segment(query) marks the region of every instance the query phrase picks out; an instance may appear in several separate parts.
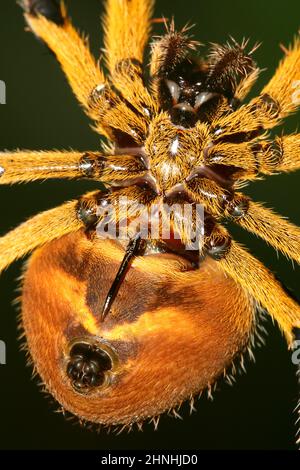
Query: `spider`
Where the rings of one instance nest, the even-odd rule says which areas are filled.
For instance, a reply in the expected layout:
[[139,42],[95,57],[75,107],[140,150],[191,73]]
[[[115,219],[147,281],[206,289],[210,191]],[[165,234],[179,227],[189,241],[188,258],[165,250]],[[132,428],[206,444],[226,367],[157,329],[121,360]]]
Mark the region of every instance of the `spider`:
[[[28,27],[55,55],[62,67],[77,99],[104,140],[100,151],[1,152],[0,157],[0,184],[9,184],[51,178],[85,178],[103,183],[105,187],[35,216],[0,239],[0,272],[16,260],[34,251],[26,266],[21,299],[23,327],[34,366],[48,390],[64,408],[85,420],[106,425],[139,425],[147,418],[154,418],[204,389],[210,390],[220,375],[227,374],[234,361],[252,348],[258,327],[260,310],[265,310],[276,321],[291,348],[300,328],[300,308],[266,267],[233,239],[221,222],[228,219],[258,236],[296,262],[300,262],[300,230],[285,219],[239,192],[242,186],[260,176],[300,169],[300,133],[270,139],[268,132],[298,107],[292,97],[300,69],[300,43],[298,38],[286,53],[274,76],[258,96],[246,104],[242,103],[261,72],[252,57],[257,46],[248,51],[248,42],[231,41],[224,45],[212,44],[208,56],[203,60],[195,55],[198,44],[189,34],[189,26],[177,32],[173,21],[166,23],[166,34],[153,40],[149,70],[143,70],[144,50],[151,31],[153,0],[107,0],[104,23],[106,75],[90,53],[87,42],[74,28],[64,5],[53,0],[22,0]],[[100,238],[99,227],[104,220],[119,227],[123,220],[133,222],[138,216],[139,222],[146,220],[147,236],[142,236],[140,227],[132,225],[127,238]],[[169,214],[170,235],[154,237],[146,217],[159,207],[165,220]],[[194,240],[191,234],[199,223],[202,236],[196,249],[190,249]],[[203,209],[201,224],[195,216],[198,205]],[[190,217],[182,217],[185,204],[192,209]]]

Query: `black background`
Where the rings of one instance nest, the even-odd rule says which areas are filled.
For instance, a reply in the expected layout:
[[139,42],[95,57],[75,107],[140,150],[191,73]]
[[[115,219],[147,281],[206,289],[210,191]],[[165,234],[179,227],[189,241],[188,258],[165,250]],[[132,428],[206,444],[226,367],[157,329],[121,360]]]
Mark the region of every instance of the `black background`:
[[[165,449],[294,449],[294,417],[292,412],[297,402],[297,392],[293,366],[284,341],[277,329],[269,321],[266,347],[256,352],[256,364],[247,364],[248,373],[239,378],[233,388],[223,384],[212,402],[202,398],[196,403],[198,411],[191,416],[184,406],[182,421],[163,416],[157,432],[152,425],[145,425],[143,433],[135,431],[119,435],[93,432],[65,420],[62,415],[53,412],[57,407],[39,391],[36,382],[31,380],[31,370],[25,367],[24,353],[18,351],[16,310],[11,304],[16,295],[17,281],[21,266],[20,262],[10,267],[2,276],[0,284],[1,296],[0,337],[7,344],[7,365],[0,366],[0,449],[128,449],[142,448]],[[33,149],[98,149],[99,136],[91,131],[88,120],[82,113],[53,57],[28,33],[24,33],[24,23],[20,9],[14,0],[2,0],[0,7],[0,79],[5,81],[7,86],[7,105],[0,105],[0,149],[28,148]],[[179,27],[190,21],[198,24],[194,31],[197,39],[204,43],[225,41],[229,34],[239,40],[244,36],[264,43],[255,55],[259,65],[267,68],[256,87],[257,92],[273,73],[282,54],[278,43],[288,44],[297,31],[300,21],[299,0],[252,1],[248,2],[215,0],[211,2],[191,0],[157,0],[156,15],[174,16]],[[0,229],[1,235],[31,215],[54,206],[95,186],[89,182],[51,182],[0,188]],[[251,185],[247,190],[256,200],[264,201],[299,225],[300,221],[299,200],[299,173],[288,175],[278,175]],[[233,228],[234,234],[271,268],[295,294],[299,294],[299,269],[254,237]],[[100,0],[66,1],[76,26],[90,34],[93,52],[98,56],[102,38],[99,19],[104,5]],[[300,114],[289,119],[284,127],[285,132],[296,130]],[[156,33],[163,32],[159,25]]]

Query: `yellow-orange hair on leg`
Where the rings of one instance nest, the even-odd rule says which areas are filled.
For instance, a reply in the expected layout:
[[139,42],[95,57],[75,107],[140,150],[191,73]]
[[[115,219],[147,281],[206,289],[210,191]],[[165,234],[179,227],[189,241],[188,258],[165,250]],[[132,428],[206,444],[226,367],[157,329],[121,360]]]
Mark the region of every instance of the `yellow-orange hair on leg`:
[[125,59],[134,59],[142,64],[144,49],[148,40],[151,25],[150,21],[152,13],[154,0],[107,0],[106,5],[106,12],[104,20],[105,36],[106,61],[111,74],[114,73],[116,65],[121,61]]
[[63,2],[61,5],[64,21],[64,25],[58,25],[39,14],[35,16],[29,13],[25,13],[26,20],[29,26],[36,36],[43,40],[56,56],[68,80],[77,99],[90,115],[89,100],[91,93],[96,87],[105,83],[105,78],[103,73],[89,49],[87,40],[81,36],[73,26],[70,20],[67,16]]

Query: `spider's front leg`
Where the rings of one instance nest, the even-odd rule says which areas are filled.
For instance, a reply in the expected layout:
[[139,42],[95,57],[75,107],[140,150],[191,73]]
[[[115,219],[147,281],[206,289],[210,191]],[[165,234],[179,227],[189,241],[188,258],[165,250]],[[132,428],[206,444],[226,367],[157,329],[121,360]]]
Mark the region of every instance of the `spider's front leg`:
[[[55,55],[65,73],[74,93],[89,116],[97,122],[96,131],[112,140],[116,141],[116,136],[111,130],[111,126],[124,132],[137,133],[145,118],[148,124],[149,117],[157,112],[157,105],[150,95],[143,83],[141,69],[145,44],[148,38],[150,27],[150,19],[153,2],[149,0],[112,0],[107,2],[105,25],[105,38],[107,62],[111,75],[111,81],[122,96],[122,99],[112,90],[101,69],[90,52],[87,41],[79,35],[66,13],[64,5],[54,7],[57,3],[53,0],[41,0],[37,2],[32,0],[23,0],[22,5],[25,11],[25,18],[30,28],[50,49]],[[139,112],[139,116],[126,106],[123,99],[127,100]],[[49,5],[56,9],[56,15],[48,13]]]
[[216,226],[209,238],[208,243],[210,253],[218,262],[219,266],[239,284],[277,321],[287,340],[291,347],[294,339],[294,329],[300,327],[300,305],[287,295],[280,284],[265,266],[237,243],[233,241],[225,229],[221,227]]
[[110,74],[110,79],[114,86],[126,101],[130,103],[141,115],[147,118],[156,114],[158,110],[157,103],[150,94],[144,84],[143,73],[144,50],[147,43],[151,27],[151,18],[154,0],[107,0],[106,5],[106,14],[104,19],[105,39],[105,51],[106,61]]
[[97,118],[97,114],[92,104],[91,97],[92,91],[102,89],[106,81],[102,71],[96,62],[89,49],[87,40],[80,36],[80,35],[73,26],[67,14],[63,3],[59,4],[53,0],[42,0],[38,1],[30,0],[22,0],[21,5],[25,12],[25,18],[32,32],[40,39],[44,42],[55,55],[62,67],[75,95],[88,114],[93,118]]
[[104,21],[105,35],[105,41],[106,61],[111,75],[113,75],[120,63],[126,60],[131,60],[141,68],[143,61],[144,50],[147,43],[151,27],[151,17],[155,0],[106,0],[106,13]]

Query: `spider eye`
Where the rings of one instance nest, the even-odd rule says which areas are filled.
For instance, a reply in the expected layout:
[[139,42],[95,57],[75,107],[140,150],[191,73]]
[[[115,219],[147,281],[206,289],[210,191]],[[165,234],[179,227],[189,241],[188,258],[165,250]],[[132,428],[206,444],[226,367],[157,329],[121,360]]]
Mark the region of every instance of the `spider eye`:
[[66,370],[68,378],[69,378],[74,389],[81,393],[86,392],[94,388],[102,386],[105,382],[106,374],[107,371],[112,369],[112,361],[108,353],[95,344],[80,341],[72,345],[69,355],[69,359]]

